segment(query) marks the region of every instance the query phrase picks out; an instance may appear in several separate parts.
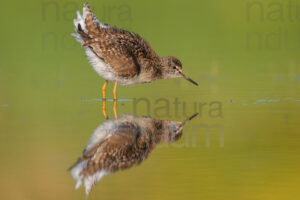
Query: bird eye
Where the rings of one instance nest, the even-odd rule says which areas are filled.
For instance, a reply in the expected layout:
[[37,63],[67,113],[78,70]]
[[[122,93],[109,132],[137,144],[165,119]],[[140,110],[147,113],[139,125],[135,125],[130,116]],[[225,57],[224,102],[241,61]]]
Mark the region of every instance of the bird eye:
[[176,66],[173,66],[173,69],[176,69]]

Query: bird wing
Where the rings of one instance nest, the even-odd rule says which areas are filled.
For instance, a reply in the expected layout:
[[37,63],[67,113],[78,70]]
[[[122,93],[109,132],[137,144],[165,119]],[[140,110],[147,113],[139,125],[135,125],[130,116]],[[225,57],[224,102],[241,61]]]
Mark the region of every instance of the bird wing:
[[97,57],[105,62],[110,68],[112,72],[121,77],[126,78],[132,78],[138,75],[141,70],[141,66],[151,66],[151,62],[159,58],[150,45],[147,41],[137,34],[122,30],[115,27],[111,27],[106,29],[102,29],[102,31],[97,41],[91,40],[83,45],[88,46]]
[[118,76],[125,78],[132,78],[136,76],[140,73],[141,66],[149,66],[149,62],[158,57],[149,44],[149,43],[137,34],[124,30],[105,24],[100,23],[96,16],[94,15],[89,6],[88,3],[85,3],[83,11],[83,17],[78,12],[78,18],[74,22],[76,27],[77,35],[75,33],[75,37],[81,41],[82,45],[89,47],[94,54],[100,59],[104,61],[110,68],[110,70]]
[[84,157],[88,158],[87,160],[87,164],[85,168],[82,172],[83,176],[86,177],[91,175],[102,170],[107,170],[111,172],[117,171],[119,169],[125,169],[135,164],[140,162],[138,157],[135,159],[130,159],[126,156],[132,152],[136,142],[136,136],[132,134],[124,133],[116,135],[112,135],[108,138],[85,154]]
[[[99,161],[107,159],[106,156],[110,156],[108,155],[114,156],[116,150],[120,153],[124,153],[129,149],[135,146],[138,136],[141,134],[139,128],[137,127],[132,123],[126,123],[119,126],[119,127],[112,131],[112,133],[103,140],[97,144],[95,145],[87,151],[78,159],[76,163],[69,168],[70,171],[73,168],[78,164],[84,161],[88,161],[88,163],[87,167],[96,165],[99,166],[92,170],[96,171],[101,169],[103,167],[103,163],[99,165]],[[87,169],[85,170],[89,171],[91,170]]]
[[[85,153],[83,157],[78,160],[70,169],[73,174],[73,167],[74,169],[74,173],[79,170],[78,174],[79,180],[76,184],[80,186],[82,181],[84,181],[87,196],[88,196],[93,186],[105,175],[112,172],[116,171],[120,169],[125,169],[130,167],[137,163],[142,162],[138,159],[142,156],[137,156],[133,149],[136,139],[135,134],[125,132],[114,135],[113,134]],[[137,157],[132,157],[133,153]],[[126,156],[131,155],[130,158]],[[77,170],[77,166],[79,166]]]
[[88,46],[95,55],[109,66],[111,71],[117,76],[124,78],[132,78],[138,75],[140,71],[140,65],[136,57],[128,46],[117,44],[119,43],[112,41],[108,41],[110,42],[100,42],[89,44]]

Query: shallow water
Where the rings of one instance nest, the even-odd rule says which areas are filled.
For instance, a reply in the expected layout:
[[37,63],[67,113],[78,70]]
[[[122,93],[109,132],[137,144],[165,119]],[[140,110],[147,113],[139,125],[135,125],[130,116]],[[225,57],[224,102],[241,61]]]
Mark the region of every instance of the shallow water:
[[[160,144],[142,165],[104,177],[90,194],[91,199],[118,199],[126,197],[132,199],[270,199],[299,199],[300,135],[300,83],[299,34],[300,28],[295,9],[289,19],[288,2],[276,1],[283,7],[282,18],[272,12],[274,1],[258,1],[259,5],[249,6],[252,1],[227,1],[215,0],[207,2],[191,1],[153,1],[149,2],[112,0],[90,3],[96,14],[107,22],[137,32],[148,40],[159,55],[174,55],[182,61],[184,72],[199,84],[199,88],[182,79],[166,80],[128,87],[118,87],[119,100],[117,110],[119,115],[127,113],[139,116],[148,115],[154,118],[180,121],[197,112],[199,116],[184,127],[183,137],[174,144]],[[104,80],[97,75],[89,65],[80,46],[69,35],[73,30],[72,20],[75,16],[74,9],[81,6],[81,1],[57,1],[53,3],[30,1],[23,2],[5,1],[0,8],[1,24],[7,28],[1,34],[0,92],[0,152],[1,157],[0,174],[0,199],[85,199],[84,189],[74,190],[75,182],[67,170],[82,152],[95,128],[105,121],[102,111],[101,90]],[[113,102],[106,102],[107,112],[113,118]],[[112,98],[112,83],[107,88],[108,97]],[[300,2],[292,1],[294,7],[300,7]],[[263,19],[259,10],[263,9]]]

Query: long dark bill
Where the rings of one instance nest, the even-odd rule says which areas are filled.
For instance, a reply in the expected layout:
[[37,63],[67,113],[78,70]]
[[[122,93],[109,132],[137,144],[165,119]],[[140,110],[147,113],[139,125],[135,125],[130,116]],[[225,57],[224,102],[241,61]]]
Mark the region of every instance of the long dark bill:
[[197,113],[193,115],[185,120],[181,123],[181,126],[185,125],[186,123],[190,121],[198,115],[200,113]]
[[183,78],[197,86],[198,86],[198,83],[197,83],[187,76],[185,74],[181,73],[181,74]]

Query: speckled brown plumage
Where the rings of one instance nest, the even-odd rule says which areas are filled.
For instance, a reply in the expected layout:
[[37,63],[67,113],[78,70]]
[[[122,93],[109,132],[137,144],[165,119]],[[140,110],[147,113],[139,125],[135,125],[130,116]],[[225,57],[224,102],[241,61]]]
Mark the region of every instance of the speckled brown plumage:
[[99,24],[95,22],[95,17],[92,13],[88,4],[86,4],[88,11],[85,21],[88,34],[84,33],[79,24],[78,32],[84,39],[83,46],[87,46],[92,49],[95,54],[100,58],[106,62],[113,72],[119,76],[127,78],[131,78],[137,76],[142,68],[140,67],[145,67],[145,70],[149,71],[153,71],[153,74],[159,74],[160,68],[159,64],[160,60],[149,44],[141,37],[137,34],[131,33],[130,32],[113,27],[106,24],[107,28],[101,28]]
[[[161,142],[173,142],[179,139],[182,134],[182,129],[185,122],[179,122],[164,120],[159,120],[148,117],[136,117],[132,115],[121,115],[118,120],[111,119],[105,122],[98,127],[91,138],[87,147],[82,157],[70,168],[74,177],[80,182],[84,180],[87,193],[88,194],[95,183],[99,180],[96,173],[103,172],[107,174],[126,169],[139,164],[146,159],[155,147]],[[195,114],[192,118],[196,116]]]
[[[127,168],[140,163],[147,158],[149,154],[157,144],[161,141],[163,133],[162,121],[154,119],[145,118],[146,124],[147,122],[147,127],[139,127],[136,121],[127,121],[123,123],[119,124],[112,130],[113,132],[110,136],[96,145],[88,151],[81,157],[77,163],[83,161],[88,160],[86,168],[82,172],[83,177],[86,177],[94,173],[103,169],[113,172]],[[122,119],[122,115],[120,118]]]
[[[88,4],[85,3],[82,17],[79,13],[77,18],[74,22],[77,34],[74,34],[75,38],[82,44],[91,63],[96,71],[107,80],[112,81],[117,81],[122,85],[129,85],[139,83],[151,82],[155,80],[182,77],[196,84],[195,82],[191,80],[183,74],[181,62],[176,58],[171,56],[167,57],[161,57],[156,54],[147,41],[137,34],[111,26],[107,24],[101,24],[97,18],[92,12]],[[98,64],[104,62],[105,66]]]

